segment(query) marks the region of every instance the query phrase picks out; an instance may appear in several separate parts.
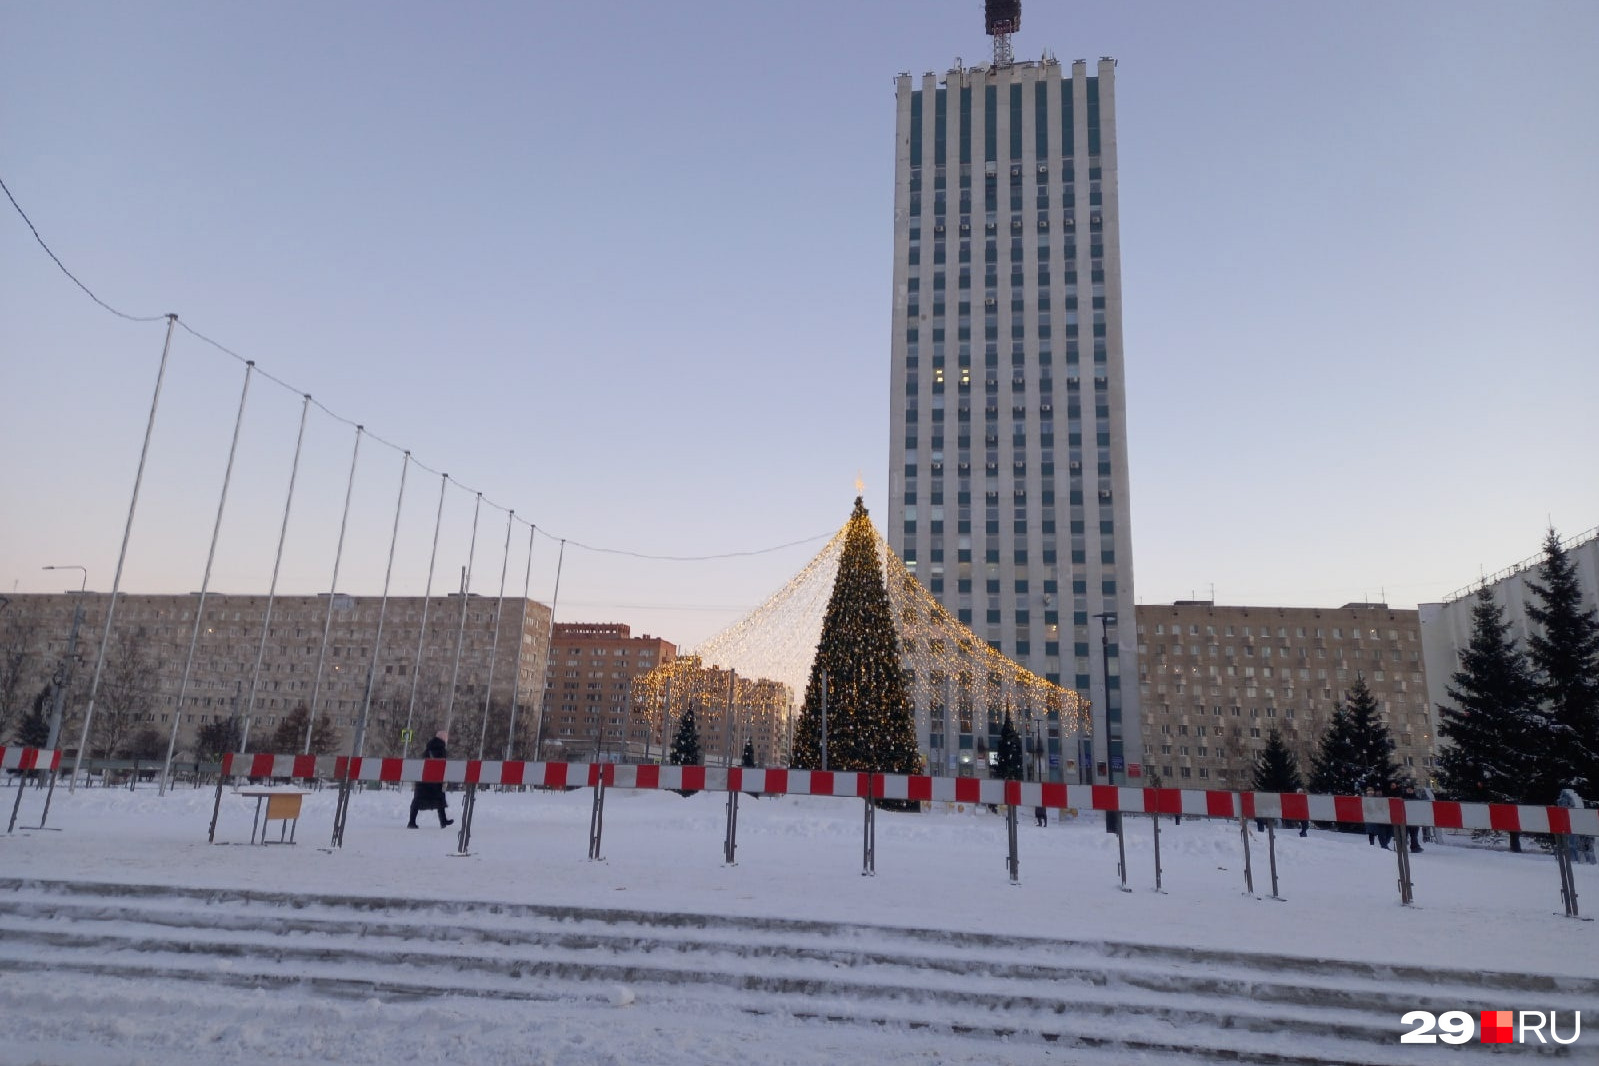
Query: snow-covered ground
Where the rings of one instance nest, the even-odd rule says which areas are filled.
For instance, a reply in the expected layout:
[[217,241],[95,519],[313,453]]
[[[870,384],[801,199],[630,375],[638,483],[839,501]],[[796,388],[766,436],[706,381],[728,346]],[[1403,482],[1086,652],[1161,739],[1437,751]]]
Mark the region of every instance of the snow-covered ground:
[[[1076,941],[1106,941],[1410,966],[1599,978],[1599,924],[1562,918],[1556,864],[1539,850],[1516,856],[1450,837],[1411,857],[1416,904],[1398,904],[1395,855],[1368,845],[1364,834],[1278,832],[1276,839],[1282,901],[1272,900],[1264,835],[1251,832],[1255,895],[1246,894],[1238,823],[1161,820],[1162,893],[1155,893],[1151,823],[1129,817],[1126,836],[1130,892],[1119,891],[1116,840],[1097,815],[1020,826],[1021,883],[1007,877],[1005,820],[983,809],[938,806],[923,814],[876,814],[876,876],[861,876],[863,807],[859,801],[803,797],[741,799],[736,867],[724,865],[725,796],[613,791],[606,796],[602,861],[587,859],[592,791],[479,794],[469,856],[457,856],[455,828],[404,828],[409,791],[367,791],[354,796],[343,848],[329,847],[335,792],[309,793],[294,847],[248,847],[254,800],[226,793],[215,846],[206,842],[214,792],[182,787],[164,797],[142,788],[56,791],[48,830],[36,830],[43,794],[27,792],[17,832],[0,838],[0,878],[446,901],[452,900],[838,922]],[[273,992],[155,976],[143,981],[52,969],[47,937],[5,956],[23,965],[0,969],[0,1062],[164,1062],[388,1061],[752,1063],[858,1061],[946,1061],[1129,1061],[1041,1043],[997,1046],[886,1028],[834,1028],[767,1013],[694,1014],[624,984],[572,984],[569,995],[511,1005],[467,996],[341,999],[307,988]],[[1577,866],[1577,886],[1586,910],[1599,914],[1599,867]],[[1396,1041],[1400,1017],[1412,1005],[1395,999],[1391,1017]],[[1495,1002],[1504,1009],[1544,1009],[1542,1002]],[[523,921],[508,910],[501,920],[508,929]],[[0,792],[8,815],[15,792]]]

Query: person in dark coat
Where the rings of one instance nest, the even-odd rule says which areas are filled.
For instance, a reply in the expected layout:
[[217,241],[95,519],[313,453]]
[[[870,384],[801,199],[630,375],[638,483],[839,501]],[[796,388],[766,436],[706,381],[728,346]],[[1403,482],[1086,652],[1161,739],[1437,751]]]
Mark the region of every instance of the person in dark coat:
[[[437,810],[440,828],[452,825],[454,821],[446,816],[446,794],[443,782],[425,782],[419,781],[414,784],[413,798],[410,809],[408,828],[417,828],[417,813],[422,810]],[[423,754],[426,759],[447,759],[447,733],[441,730],[427,744]]]
[[1047,826],[1047,808],[1041,804],[1035,807],[1035,825],[1040,826]]

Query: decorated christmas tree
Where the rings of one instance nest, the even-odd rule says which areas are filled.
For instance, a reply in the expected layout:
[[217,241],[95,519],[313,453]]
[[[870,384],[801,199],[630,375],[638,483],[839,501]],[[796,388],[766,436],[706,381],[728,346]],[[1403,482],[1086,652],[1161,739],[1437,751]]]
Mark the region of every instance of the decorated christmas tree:
[[823,684],[826,688],[826,770],[916,773],[921,767],[910,700],[901,662],[900,647],[871,524],[861,499],[857,497],[846,532],[836,580],[824,616],[820,640],[808,680],[802,712],[795,728],[793,761],[796,768],[823,769]]
[[691,703],[682,716],[670,750],[670,762],[674,765],[701,765],[703,760],[694,704]]
[[1014,726],[1010,712],[1006,710],[1001,730],[995,776],[1005,780],[1022,780],[1025,773],[1022,742]]

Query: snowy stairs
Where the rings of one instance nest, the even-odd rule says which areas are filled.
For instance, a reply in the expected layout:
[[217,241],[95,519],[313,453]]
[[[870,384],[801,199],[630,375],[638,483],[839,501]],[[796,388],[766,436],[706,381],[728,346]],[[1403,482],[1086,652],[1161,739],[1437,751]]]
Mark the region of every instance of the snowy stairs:
[[58,970],[112,977],[186,979],[247,989],[293,986],[333,996],[394,998],[448,996],[554,1001],[625,996],[686,1012],[774,1015],[826,1024],[926,1031],[967,1039],[999,1039],[1073,1048],[1092,1058],[1298,1064],[1428,1062],[1454,1048],[1398,1045],[1401,1015],[1410,1010],[1577,1009],[1599,1002],[1599,980],[1378,965],[1173,947],[1043,939],[836,923],[509,904],[0,879],[0,971]]

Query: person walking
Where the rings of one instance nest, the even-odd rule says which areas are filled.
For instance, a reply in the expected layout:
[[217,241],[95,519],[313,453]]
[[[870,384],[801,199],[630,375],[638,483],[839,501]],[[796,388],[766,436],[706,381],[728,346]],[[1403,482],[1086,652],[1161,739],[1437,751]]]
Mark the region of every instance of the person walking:
[[[441,829],[453,824],[453,820],[446,816],[447,799],[443,783],[418,781],[414,785],[408,828],[417,828],[417,813],[423,810],[437,810]],[[441,729],[427,744],[424,750],[424,759],[447,759],[447,733]]]
[[1047,808],[1041,804],[1035,807],[1035,825],[1040,826],[1047,826]]

